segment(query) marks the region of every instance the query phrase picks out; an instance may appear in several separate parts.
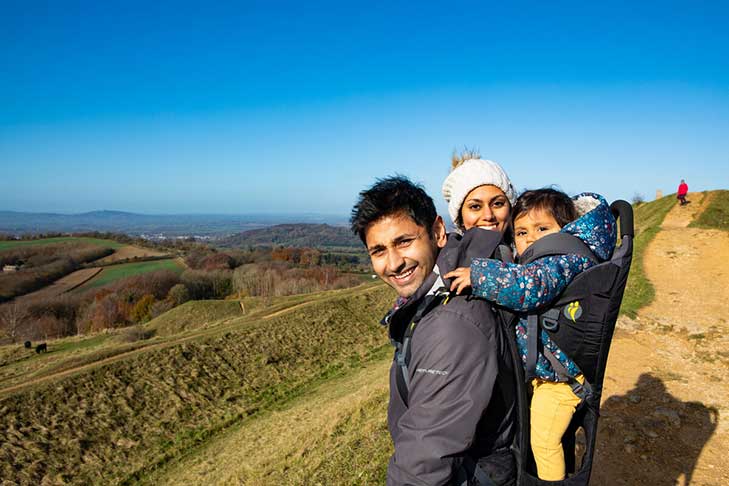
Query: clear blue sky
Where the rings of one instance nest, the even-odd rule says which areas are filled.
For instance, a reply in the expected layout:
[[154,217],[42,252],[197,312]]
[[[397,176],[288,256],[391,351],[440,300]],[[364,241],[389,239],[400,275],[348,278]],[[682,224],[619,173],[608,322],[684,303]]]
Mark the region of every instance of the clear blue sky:
[[640,194],[651,200],[657,189],[673,193],[681,177],[695,190],[729,188],[729,12],[728,2],[342,2],[254,2],[229,5],[225,2],[0,2],[0,160],[1,174],[0,210],[78,212],[104,208],[148,213],[349,212],[358,191],[382,176],[401,172],[424,184],[445,215],[440,186],[448,172],[451,150],[467,145],[505,166],[518,189],[556,184],[568,192],[597,191],[612,199]]

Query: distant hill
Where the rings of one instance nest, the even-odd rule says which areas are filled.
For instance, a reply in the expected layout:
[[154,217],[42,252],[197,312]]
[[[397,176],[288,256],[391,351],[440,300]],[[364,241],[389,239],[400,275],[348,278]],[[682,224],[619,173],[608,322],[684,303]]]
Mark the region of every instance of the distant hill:
[[220,240],[217,245],[224,247],[240,247],[277,245],[295,247],[336,248],[345,248],[362,249],[362,243],[351,231],[348,227],[334,226],[326,224],[281,224],[265,228],[246,231]]
[[80,232],[106,232],[123,233],[131,235],[150,235],[181,236],[195,235],[208,236],[223,236],[247,230],[285,223],[321,223],[344,224],[347,218],[328,215],[314,214],[249,214],[233,215],[197,214],[156,215],[106,210],[101,210],[77,214],[38,213],[7,211],[0,211],[0,233],[15,234],[24,234]]

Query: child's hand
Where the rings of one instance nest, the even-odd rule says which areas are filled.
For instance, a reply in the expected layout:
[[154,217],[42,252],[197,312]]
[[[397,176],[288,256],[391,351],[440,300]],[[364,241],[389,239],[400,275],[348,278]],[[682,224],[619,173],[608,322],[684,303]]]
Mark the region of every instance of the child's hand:
[[456,290],[456,294],[459,295],[462,291],[471,286],[470,268],[466,267],[461,267],[446,274],[443,278],[449,279],[453,279],[450,289],[452,291]]

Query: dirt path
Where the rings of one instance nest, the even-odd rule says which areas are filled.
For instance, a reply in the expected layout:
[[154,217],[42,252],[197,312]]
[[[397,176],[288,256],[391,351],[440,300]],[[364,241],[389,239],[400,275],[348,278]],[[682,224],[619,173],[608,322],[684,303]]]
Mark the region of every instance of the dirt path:
[[654,303],[639,312],[638,320],[622,319],[613,342],[604,390],[603,412],[592,484],[601,485],[624,484],[667,484],[716,486],[729,484],[729,465],[724,456],[729,447],[729,382],[726,378],[729,367],[729,320],[726,314],[729,291],[729,232],[695,229],[686,227],[707,204],[702,194],[689,194],[690,205],[674,207],[665,218],[662,229],[647,249],[644,260],[645,272],[657,291]]
[[702,207],[701,194],[689,195],[693,203],[683,207],[676,205],[668,214],[659,233],[649,247],[644,260],[646,274],[656,289],[656,297],[653,303],[641,312],[641,317],[671,327],[675,332],[685,328],[689,334],[707,333],[714,326],[727,329],[727,304],[729,300],[729,232],[687,228],[689,223]]

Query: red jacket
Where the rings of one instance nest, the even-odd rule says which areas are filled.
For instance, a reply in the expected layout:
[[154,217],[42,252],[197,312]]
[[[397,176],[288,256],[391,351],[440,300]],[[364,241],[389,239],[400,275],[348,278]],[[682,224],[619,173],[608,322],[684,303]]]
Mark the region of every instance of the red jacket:
[[678,188],[677,196],[684,196],[687,194],[688,190],[688,185],[685,183],[681,183]]

